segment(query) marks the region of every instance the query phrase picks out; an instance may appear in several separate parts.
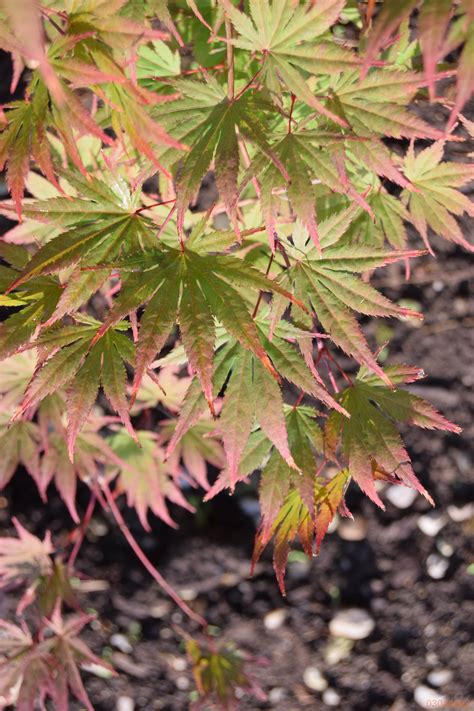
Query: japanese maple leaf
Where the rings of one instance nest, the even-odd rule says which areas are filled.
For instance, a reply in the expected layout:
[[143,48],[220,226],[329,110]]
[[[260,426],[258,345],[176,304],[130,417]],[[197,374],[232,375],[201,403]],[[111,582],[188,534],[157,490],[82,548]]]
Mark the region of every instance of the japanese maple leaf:
[[[460,433],[460,428],[448,421],[427,402],[405,390],[387,388],[380,378],[363,368],[354,383],[340,394],[340,401],[351,415],[350,419],[343,418],[336,411],[330,414],[326,427],[326,446],[329,454],[334,454],[339,444],[350,474],[364,492],[380,507],[385,508],[375,489],[375,480],[381,478],[410,487],[420,492],[432,503],[432,499],[420,483],[414,473],[409,455],[404,446],[394,422],[406,423],[429,429],[437,429]],[[385,374],[394,385],[410,382],[421,377],[417,369],[394,365],[385,368]]]
[[318,112],[329,117],[341,126],[347,126],[345,119],[336,114],[325,106],[313,93],[306,82],[305,73],[318,74],[329,74],[350,68],[358,63],[357,57],[345,47],[314,39],[322,35],[335,23],[344,4],[344,0],[323,0],[309,8],[295,5],[289,0],[275,0],[271,3],[258,0],[251,0],[250,7],[251,19],[235,8],[229,0],[224,0],[224,8],[239,34],[238,38],[230,40],[235,46],[253,53],[260,52],[263,62],[261,78],[276,101],[280,103],[281,85]]
[[[313,244],[306,239],[304,232],[295,232],[293,236],[294,245],[288,245],[288,253],[292,258],[292,263],[279,280],[282,285],[294,291],[316,316],[334,343],[360,363],[365,364],[389,384],[388,378],[376,361],[369,348],[353,312],[374,316],[421,317],[418,313],[397,306],[356,275],[406,257],[417,256],[417,252],[387,251],[370,248],[333,244],[334,231],[325,229],[330,226],[326,224],[323,228],[322,254],[318,253]],[[281,318],[283,305],[276,299],[273,323]],[[347,225],[346,220],[341,220],[342,228]]]
[[474,246],[466,240],[458,223],[453,215],[460,216],[465,213],[470,216],[474,216],[474,204],[458,189],[474,178],[474,165],[442,161],[444,150],[444,141],[438,141],[415,155],[413,144],[409,148],[404,163],[405,174],[416,188],[416,192],[404,191],[403,198],[408,207],[412,221],[422,237],[428,249],[432,252],[428,237],[428,227],[448,240],[461,245],[470,251],[474,251]]
[[254,679],[248,668],[257,660],[249,659],[230,646],[222,647],[218,649],[200,643],[189,637],[186,641],[186,651],[191,664],[197,691],[199,695],[199,704],[193,707],[197,710],[204,707],[200,704],[216,703],[222,708],[229,711],[236,708],[236,689],[244,690],[262,702],[266,700],[266,695]]
[[40,447],[40,434],[36,423],[25,421],[14,422],[8,429],[0,430],[0,444],[2,455],[0,462],[0,489],[3,489],[9,482],[16,471],[19,465],[23,465],[30,475],[34,478],[39,476],[40,468],[40,459],[39,455]]
[[[233,100],[228,99],[223,88],[213,78],[208,78],[206,83],[188,80],[177,80],[172,83],[183,95],[182,99],[165,105],[154,113],[162,125],[177,139],[192,144],[192,148],[187,156],[177,164],[176,176],[178,231],[182,231],[184,216],[212,162],[215,168],[217,188],[239,235],[236,219],[236,206],[239,193],[238,184],[240,157],[237,132],[254,144],[283,170],[280,163],[270,148],[267,137],[266,115],[270,115],[271,105],[260,96],[249,92]],[[160,154],[160,159],[166,164],[175,164],[177,159],[182,159],[182,154],[169,150]]]
[[372,210],[365,198],[356,191],[345,170],[345,159],[340,134],[307,130],[289,132],[272,145],[272,150],[284,167],[286,175],[276,170],[275,165],[268,162],[264,163],[262,156],[258,156],[246,175],[247,180],[253,172],[259,176],[261,210],[265,221],[271,246],[275,248],[275,236],[277,232],[277,216],[280,206],[275,189],[279,189],[290,201],[293,212],[306,227],[315,245],[320,248],[318,229],[316,218],[316,183],[326,186],[332,191],[346,195],[357,203],[373,217]]
[[16,529],[17,537],[5,537],[1,538],[0,559],[0,585],[4,585],[10,581],[19,581],[30,583],[35,579],[49,574],[52,570],[52,561],[50,557],[54,550],[52,545],[50,532],[46,533],[45,538],[42,540],[27,531],[15,517],[12,521]]
[[443,134],[406,109],[417,89],[426,83],[422,74],[405,71],[373,69],[361,82],[359,72],[343,72],[332,80],[327,105],[332,111],[342,117],[348,123],[355,134],[362,137],[381,136],[416,138],[442,138]]
[[[215,424],[211,421],[203,419],[191,427],[180,439],[172,454],[167,458],[168,466],[180,476],[184,476],[193,486],[198,485],[206,490],[210,488],[207,476],[207,463],[218,469],[222,469],[226,463],[222,445],[215,435]],[[176,422],[172,420],[166,420],[161,423],[159,441],[164,444],[170,441],[175,429]]]
[[68,711],[70,693],[89,711],[94,711],[81,679],[80,668],[83,664],[92,663],[105,669],[109,674],[113,674],[113,670],[93,653],[78,635],[86,624],[93,618],[85,615],[77,615],[63,619],[57,606],[51,620],[45,621],[50,634],[39,641],[33,640],[29,631],[0,620],[0,625],[5,632],[0,645],[0,652],[8,654],[0,660],[0,668],[2,672],[0,682],[0,694],[6,698],[14,686],[19,688],[16,704],[18,708],[27,711],[34,711],[38,701],[43,707],[49,696],[57,711]]
[[97,338],[105,334],[110,327],[124,316],[142,305],[147,304],[140,322],[139,336],[136,345],[136,365],[134,387],[136,391],[147,368],[166,341],[177,319],[185,350],[192,370],[197,374],[212,413],[213,407],[212,379],[215,333],[214,316],[225,329],[258,358],[271,373],[276,374],[262,344],[247,304],[236,287],[243,287],[251,291],[277,291],[291,300],[295,300],[291,294],[251,266],[230,255],[204,255],[188,249],[178,250],[166,247],[114,265],[125,272],[132,271],[129,276],[123,278],[121,291],[114,304],[110,314],[98,332]]
[[147,519],[148,509],[169,525],[175,527],[176,525],[170,516],[166,503],[166,499],[192,512],[193,508],[185,499],[178,484],[182,471],[164,461],[164,453],[152,433],[144,431],[137,432],[138,443],[133,440],[127,432],[123,430],[111,436],[107,442],[116,457],[116,463],[110,464],[107,468],[107,473],[111,478],[118,477],[116,485],[116,492],[126,494],[128,505],[135,508],[140,521],[145,530],[151,530]]
[[98,342],[94,341],[101,324],[83,316],[83,325],[54,327],[43,332],[35,342],[42,352],[42,358],[26,390],[24,398],[15,416],[17,416],[61,388],[67,387],[68,415],[68,448],[72,460],[76,437],[96,401],[98,391],[101,386],[113,409],[117,411],[124,424],[133,436],[133,430],[129,416],[126,395],[127,376],[124,362],[133,362],[134,356],[133,343],[117,329],[110,329]]
[[[228,466],[223,478],[232,490],[236,482],[250,473],[242,465],[256,423],[271,443],[275,446],[290,469],[299,469],[298,462],[290,452],[285,421],[282,393],[279,385],[253,354],[232,339],[216,353],[213,381],[213,392],[217,394],[226,385],[220,417],[216,425],[223,441]],[[317,381],[293,345],[276,335],[270,341],[265,334],[265,329],[259,326],[260,337],[275,368],[280,376],[324,403],[329,407],[340,407],[321,382]],[[201,416],[205,406],[205,401],[200,392],[197,382],[193,382],[186,394],[176,428],[167,448],[167,456],[171,455],[177,443]]]
[[[17,288],[11,294],[2,296],[0,302],[2,306],[18,308],[15,312],[7,317],[0,325],[0,360],[12,355],[32,337],[40,325],[48,320],[56,308],[61,292],[60,284],[55,277],[38,277],[31,280]],[[18,245],[0,243],[0,257],[7,263],[0,266],[0,292],[5,292],[11,283],[16,280],[28,261],[28,252],[25,248]]]
[[[64,175],[81,197],[69,198],[58,197],[31,202],[24,210],[28,217],[61,226],[65,231],[54,237],[38,250],[9,287],[8,292],[34,277],[52,273],[73,265],[90,266],[104,260],[117,258],[122,253],[135,252],[152,243],[154,223],[139,210],[141,190],[131,191],[125,182],[117,176],[111,175],[110,183],[92,177],[87,180],[67,171]],[[61,315],[75,308],[82,303],[80,295],[93,293],[106,278],[107,272],[81,274],[79,282],[75,280],[70,287],[65,289],[59,309]]]

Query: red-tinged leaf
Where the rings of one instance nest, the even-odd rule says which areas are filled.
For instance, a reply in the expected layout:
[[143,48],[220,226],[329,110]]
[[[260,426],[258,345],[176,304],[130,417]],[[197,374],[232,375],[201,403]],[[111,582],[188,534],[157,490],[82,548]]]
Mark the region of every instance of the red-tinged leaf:
[[0,489],[4,488],[12,478],[20,464],[23,465],[28,472],[33,478],[38,475],[40,468],[39,449],[40,451],[39,436],[37,425],[31,422],[23,421],[19,421],[13,423],[0,437],[0,449],[2,453],[0,460]]
[[80,520],[76,507],[76,496],[78,473],[76,466],[78,457],[76,453],[76,463],[72,463],[70,459],[67,447],[66,439],[63,433],[52,432],[48,437],[47,446],[41,462],[41,469],[39,477],[33,477],[38,487],[41,496],[46,500],[46,491],[51,481],[53,481],[62,499],[65,503],[72,518],[76,524],[79,524]]
[[52,570],[52,561],[50,557],[54,550],[51,540],[51,535],[48,531],[42,540],[27,531],[16,518],[12,519],[18,537],[3,537],[1,541],[0,562],[0,586],[12,581],[19,581],[30,583],[41,576],[46,575]]
[[265,348],[272,360],[278,373],[284,378],[305,392],[312,395],[331,408],[333,408],[342,413],[347,414],[345,410],[313,376],[296,349],[281,338],[274,337],[272,341],[265,340]]
[[279,386],[275,379],[258,363],[254,362],[253,395],[255,406],[255,414],[262,430],[277,449],[281,456],[292,469],[297,467],[289,448],[287,431],[283,409],[283,397]]
[[184,282],[180,308],[179,321],[183,342],[191,367],[197,374],[210,409],[214,415],[214,410],[212,386],[212,379],[215,333],[214,321],[208,304],[198,284],[193,279]]
[[259,489],[259,500],[261,512],[261,522],[259,536],[262,545],[266,545],[271,535],[273,525],[275,521],[290,487],[291,471],[282,457],[274,450],[268,462],[264,468],[261,475]]
[[241,355],[234,362],[231,378],[226,390],[224,404],[219,422],[224,448],[226,455],[229,472],[231,487],[235,486],[239,464],[252,429],[254,419],[256,394],[252,384],[252,357],[249,352],[242,350]]
[[[114,675],[113,669],[93,653],[82,639],[78,635],[86,625],[94,618],[83,614],[74,615],[65,619],[62,617],[58,606],[47,624],[53,635],[52,644],[43,643],[45,647],[50,649],[52,658],[50,670],[51,678],[56,680],[58,690],[62,688],[62,694],[58,693],[59,698],[63,697],[62,701],[65,711],[68,707],[69,690],[78,701],[89,711],[94,711],[81,679],[79,667],[87,663],[96,665],[107,671],[109,675]],[[60,701],[57,708],[62,711]]]
[[341,504],[344,500],[344,495],[349,479],[349,474],[348,470],[342,470],[337,474],[325,485],[316,482],[315,487],[315,499],[317,510],[315,522],[316,536],[316,553],[319,553],[320,547],[328,528]]
[[[376,504],[384,508],[375,488],[375,480],[382,478],[395,483],[401,483],[422,493],[429,502],[434,503],[414,474],[409,456],[398,433],[393,421],[407,422],[432,429],[442,429],[458,433],[458,428],[440,415],[428,403],[406,391],[388,388],[376,377],[362,370],[360,375],[352,387],[346,389],[341,396],[341,401],[352,416],[349,420],[345,420],[337,413],[332,413],[328,419],[326,431],[330,457],[335,449],[337,441],[341,438],[342,450],[350,475]],[[400,378],[410,380],[414,376],[404,368],[400,371],[393,367],[394,379],[400,382]]]
[[418,0],[399,0],[395,3],[389,0],[385,0],[381,10],[376,19],[373,27],[369,34],[362,70],[362,77],[365,77],[369,69],[373,64],[375,59],[381,48],[384,48],[389,42],[396,30],[404,19],[408,17],[417,4]]
[[129,408],[126,396],[127,374],[121,356],[109,330],[109,332],[104,337],[105,343],[103,347],[103,356],[101,380],[105,395],[113,407],[117,412],[131,437],[136,440],[136,436],[129,415]]
[[446,32],[453,9],[451,0],[424,0],[419,15],[419,39],[423,55],[424,68],[431,102],[435,97],[435,77],[437,64],[441,57],[444,37]]
[[68,406],[67,411],[68,418],[67,439],[68,450],[71,461],[73,460],[75,443],[78,434],[89,414],[95,402],[100,383],[101,367],[103,354],[102,345],[100,344],[93,347],[86,360],[84,365],[79,371],[75,377],[67,392],[67,402]]
[[448,240],[461,245],[470,251],[474,251],[474,246],[466,240],[460,227],[451,213],[457,216],[467,213],[470,217],[474,215],[474,207],[468,197],[457,189],[474,178],[474,170],[472,165],[449,162],[442,163],[445,142],[440,141],[421,151],[416,156],[412,145],[405,157],[405,173],[418,192],[403,193],[403,198],[407,202],[413,223],[420,233],[428,249],[432,252],[428,239],[428,227]]
[[474,81],[474,18],[468,26],[468,35],[459,61],[457,79],[457,90],[455,102],[447,126],[448,131],[452,128],[460,112],[473,93]]
[[381,141],[373,140],[368,143],[364,142],[353,142],[350,147],[352,153],[365,165],[375,172],[377,175],[385,177],[404,188],[412,189],[411,184],[400,171],[392,160],[390,151]]
[[172,274],[165,287],[159,289],[149,302],[140,322],[139,338],[137,344],[136,363],[132,397],[134,399],[141,381],[146,369],[163,347],[176,320],[180,290],[180,283],[177,275],[173,278]]
[[166,499],[191,511],[195,510],[187,502],[172,477],[177,472],[172,472],[164,461],[163,452],[149,432],[139,432],[137,436],[140,446],[124,431],[111,436],[109,443],[112,450],[119,460],[116,464],[109,464],[108,473],[112,476],[119,476],[117,483],[117,491],[126,493],[128,505],[135,508],[140,521],[145,530],[149,531],[150,527],[147,520],[148,509],[169,525],[175,527],[176,525],[170,517],[166,504]]
[[232,223],[238,239],[240,240],[240,232],[237,220],[236,210],[239,193],[238,187],[239,157],[239,150],[237,138],[234,125],[230,122],[222,127],[220,139],[216,147],[216,157],[215,161],[216,181],[218,192],[225,205]]
[[[271,532],[274,536],[274,548],[273,563],[278,583],[282,594],[285,595],[284,576],[291,542],[298,536],[307,555],[312,556],[312,538],[314,527],[310,514],[306,506],[297,490],[292,490],[287,496],[274,521]],[[252,572],[265,545],[262,539],[261,531],[258,531],[256,538],[252,561]]]
[[[196,377],[191,383],[186,393],[175,429],[166,449],[166,460],[170,457],[179,441],[198,421],[206,408],[206,404],[199,381]],[[214,396],[217,396],[224,384],[233,365],[234,360],[238,351],[238,345],[234,342],[230,342],[218,351],[215,357],[214,364],[213,386],[214,390]]]
[[342,306],[338,298],[322,284],[317,285],[313,275],[305,271],[309,289],[315,295],[311,297],[319,320],[333,341],[346,352],[359,362],[366,365],[383,379],[390,386],[390,381],[376,361],[367,344],[364,336],[356,320],[346,305]]
[[21,54],[34,62],[39,69],[50,91],[57,101],[62,102],[64,98],[60,83],[51,66],[45,52],[45,38],[41,19],[40,4],[35,0],[19,0],[15,3],[8,0],[1,0],[14,35],[18,43]]
[[88,344],[80,340],[71,345],[60,350],[45,361],[34,375],[29,384],[23,401],[15,416],[17,416],[26,410],[27,408],[32,407],[49,395],[57,390],[74,377],[80,366],[82,361],[86,354],[88,349]]

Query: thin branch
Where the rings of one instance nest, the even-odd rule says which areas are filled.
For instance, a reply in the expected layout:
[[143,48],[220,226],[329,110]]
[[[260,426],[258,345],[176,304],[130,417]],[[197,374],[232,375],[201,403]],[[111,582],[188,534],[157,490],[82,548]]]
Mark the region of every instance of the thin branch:
[[102,480],[101,485],[110,509],[119,528],[135,554],[145,568],[167,594],[176,604],[184,614],[204,628],[207,633],[208,622],[200,615],[192,610],[181,598],[177,592],[166,580],[151,562],[141,548],[128,527],[117,505],[107,482]]
[[[259,294],[254,309],[252,313],[252,320],[256,317],[261,301],[263,295],[263,291],[261,290],[260,289]],[[272,253],[269,260],[265,274],[265,276],[268,276],[271,267],[273,262],[274,257],[274,253]]]
[[94,488],[91,493],[88,505],[82,522],[80,528],[78,537],[76,540],[68,560],[67,566],[70,572],[74,567],[75,561],[79,552],[85,537],[86,532],[92,518],[97,500],[96,488]]

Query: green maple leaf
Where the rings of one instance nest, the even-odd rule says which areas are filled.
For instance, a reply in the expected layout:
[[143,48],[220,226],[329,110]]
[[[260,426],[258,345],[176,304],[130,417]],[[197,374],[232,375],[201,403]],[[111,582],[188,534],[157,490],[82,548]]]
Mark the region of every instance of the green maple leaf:
[[347,69],[357,64],[358,60],[348,49],[325,41],[315,41],[316,37],[323,35],[337,19],[344,4],[343,0],[324,0],[308,10],[306,7],[294,5],[290,0],[275,0],[271,3],[260,0],[251,0],[250,5],[251,18],[238,11],[228,0],[224,1],[224,8],[240,36],[231,42],[237,47],[254,53],[259,52],[263,58],[262,79],[276,100],[280,102],[281,85],[318,112],[329,117],[341,126],[347,126],[346,121],[338,115],[326,108],[322,102],[316,98],[306,82],[306,74],[329,74]]
[[52,184],[57,185],[53,167],[49,143],[46,133],[47,103],[47,91],[43,85],[34,93],[30,101],[18,101],[10,104],[8,110],[5,115],[7,123],[0,134],[0,171],[6,166],[6,174],[7,184],[12,196],[18,215],[21,219],[21,207],[25,186],[25,182],[30,166],[30,161],[33,159]]
[[139,336],[136,346],[136,367],[134,385],[134,393],[138,388],[142,377],[157,352],[161,350],[177,319],[178,320],[185,351],[192,369],[196,372],[209,406],[213,412],[213,393],[212,380],[215,334],[214,318],[218,320],[228,332],[259,359],[272,374],[276,373],[261,343],[256,326],[250,314],[248,305],[236,287],[244,287],[254,292],[261,289],[272,292],[277,291],[290,300],[295,299],[291,294],[255,269],[230,255],[204,255],[188,250],[181,251],[171,248],[163,248],[117,265],[123,271],[131,270],[131,274],[123,280],[122,290],[117,298],[110,314],[97,335],[105,333],[110,326],[141,305],[147,304],[140,322]]
[[428,249],[432,252],[428,239],[428,227],[448,240],[461,245],[470,251],[474,251],[474,246],[466,240],[459,225],[453,215],[460,216],[465,213],[470,216],[474,216],[474,207],[469,198],[457,189],[474,178],[474,170],[472,165],[449,162],[441,162],[444,151],[444,141],[439,141],[415,155],[412,145],[405,158],[404,167],[405,173],[415,187],[417,192],[404,191],[403,198],[408,207],[413,223],[421,235]]
[[[61,294],[61,288],[56,278],[50,277],[36,277],[17,287],[13,293],[3,296],[1,305],[11,307],[18,307],[18,310],[6,318],[0,325],[0,359],[8,357],[29,341],[39,326],[47,321],[51,316],[55,309]],[[13,281],[17,281],[18,277],[28,260],[28,251],[23,247],[6,243],[0,243],[0,256],[10,266],[0,266],[0,291],[5,292]]]
[[[385,508],[375,489],[375,479],[382,478],[397,483],[403,484],[420,492],[432,503],[432,499],[419,482],[413,471],[410,458],[393,421],[416,425],[424,428],[445,430],[458,433],[460,428],[448,421],[424,400],[403,389],[390,389],[376,376],[362,369],[353,385],[345,389],[339,396],[340,401],[351,415],[350,419],[340,417],[339,413],[331,413],[326,426],[326,444],[328,453],[334,453],[339,443],[350,474],[360,487],[378,506]],[[413,381],[420,377],[419,371],[402,366],[390,366],[384,371],[394,385]]]
[[277,231],[277,217],[280,201],[275,194],[275,188],[286,188],[286,195],[290,201],[294,214],[304,223],[315,245],[319,248],[319,233],[316,221],[316,198],[322,184],[334,192],[346,195],[363,207],[373,217],[370,206],[362,195],[358,194],[348,177],[344,168],[345,157],[341,143],[341,135],[317,130],[302,130],[288,133],[270,146],[285,169],[286,175],[276,170],[275,165],[264,161],[264,157],[258,155],[247,173],[246,180],[253,174],[258,175],[261,188],[260,203],[270,241],[273,248]]
[[374,69],[361,81],[359,72],[344,72],[331,81],[327,105],[333,112],[344,118],[355,134],[365,137],[371,137],[375,135],[412,138],[441,138],[443,134],[409,111],[404,107],[409,103],[417,89],[425,83],[423,76],[414,72],[383,70]]
[[[37,251],[8,288],[8,292],[25,284],[33,284],[32,278],[56,272],[71,266],[91,267],[100,262],[116,258],[120,255],[139,250],[154,243],[153,231],[154,223],[138,210],[140,191],[131,192],[123,180],[115,176],[111,177],[111,187],[106,182],[93,178],[86,180],[66,171],[65,177],[82,197],[76,198],[57,197],[42,201],[34,201],[25,208],[25,214],[29,217],[61,226],[67,229],[54,237]],[[94,270],[85,272],[77,272],[63,290],[52,320],[56,320],[65,314],[76,309],[103,284],[108,275],[107,271]]]
[[[271,107],[261,96],[247,92],[233,100],[228,99],[223,89],[210,77],[206,83],[187,80],[176,80],[171,85],[183,93],[184,98],[165,105],[153,113],[176,140],[192,144],[192,149],[177,166],[176,174],[178,230],[182,231],[184,215],[210,166],[214,160],[217,188],[237,231],[236,208],[239,193],[238,180],[240,161],[237,131],[254,144],[283,170],[269,146],[265,118]],[[161,153],[160,158],[166,165],[174,163],[183,156],[174,150]]]
[[15,416],[36,405],[46,397],[62,388],[67,386],[68,412],[68,446],[71,459],[73,455],[75,441],[78,433],[94,405],[100,385],[114,410],[118,412],[124,424],[133,436],[126,397],[126,373],[124,362],[134,362],[134,350],[131,341],[117,329],[109,329],[104,337],[94,343],[100,324],[92,319],[85,319],[84,325],[55,327],[42,333],[34,344],[43,348],[43,358],[29,383],[23,400]]
[[[416,252],[385,251],[376,249],[334,244],[324,248],[326,244],[334,239],[334,232],[325,225],[323,229],[322,254],[318,253],[313,244],[309,243],[303,232],[293,234],[294,245],[288,245],[288,253],[293,261],[280,279],[281,284],[295,293],[316,316],[334,343],[360,363],[365,364],[389,384],[388,378],[376,361],[357,322],[353,312],[374,316],[421,317],[418,313],[396,306],[366,282],[361,280],[357,274],[409,256],[416,256]],[[273,322],[277,323],[282,314],[283,306],[277,297]],[[340,222],[343,229],[347,224],[344,218]],[[327,242],[323,234],[329,235]]]

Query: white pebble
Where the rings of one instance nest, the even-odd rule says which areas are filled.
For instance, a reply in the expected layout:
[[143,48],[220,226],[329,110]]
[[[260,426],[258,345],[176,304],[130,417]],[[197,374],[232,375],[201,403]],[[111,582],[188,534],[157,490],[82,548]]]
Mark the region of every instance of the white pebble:
[[449,683],[452,680],[453,674],[449,669],[437,669],[430,672],[427,677],[428,681],[432,686],[439,687]]
[[305,684],[308,688],[312,690],[321,692],[328,688],[328,684],[326,680],[321,673],[318,668],[313,666],[309,666],[304,670],[303,675],[303,680]]
[[445,697],[429,687],[424,685],[420,685],[415,688],[414,695],[414,699],[418,706],[424,709],[438,708],[446,701]]
[[324,704],[332,707],[340,705],[341,697],[333,688],[329,688],[324,691],[322,699]]
[[420,516],[417,522],[418,527],[426,536],[435,537],[443,528],[446,525],[447,521],[446,517],[442,514],[438,512],[430,512],[421,516]]
[[127,696],[120,696],[117,701],[116,708],[117,711],[134,711],[135,705],[133,699]]
[[451,557],[454,553],[454,549],[452,545],[446,541],[442,539],[437,541],[436,546],[438,550],[441,554],[442,555],[447,558]]
[[461,507],[458,507],[450,504],[447,508],[448,515],[453,521],[459,523],[469,519],[474,516],[474,506],[472,503],[468,503]]
[[267,630],[275,630],[281,627],[286,617],[286,610],[282,608],[276,609],[266,614],[264,618],[264,624]]
[[269,691],[268,698],[269,702],[273,704],[277,704],[281,702],[284,698],[286,694],[285,688],[281,687],[274,687]]
[[417,496],[416,490],[400,485],[394,484],[388,487],[386,494],[387,499],[395,506],[400,509],[405,509],[411,507]]
[[338,637],[342,637],[353,640],[357,640],[364,639],[369,636],[375,627],[375,623],[373,619],[366,610],[359,608],[350,608],[348,609],[339,611],[329,623],[329,628],[331,635]]
[[184,691],[188,689],[190,685],[190,682],[188,678],[184,676],[179,676],[176,680],[176,685],[178,689]]
[[427,571],[429,575],[432,579],[438,580],[444,578],[445,575],[449,567],[449,561],[437,554],[430,554],[427,559]]
[[110,639],[110,643],[115,647],[125,654],[131,654],[133,650],[132,646],[126,637],[122,634],[113,634]]

